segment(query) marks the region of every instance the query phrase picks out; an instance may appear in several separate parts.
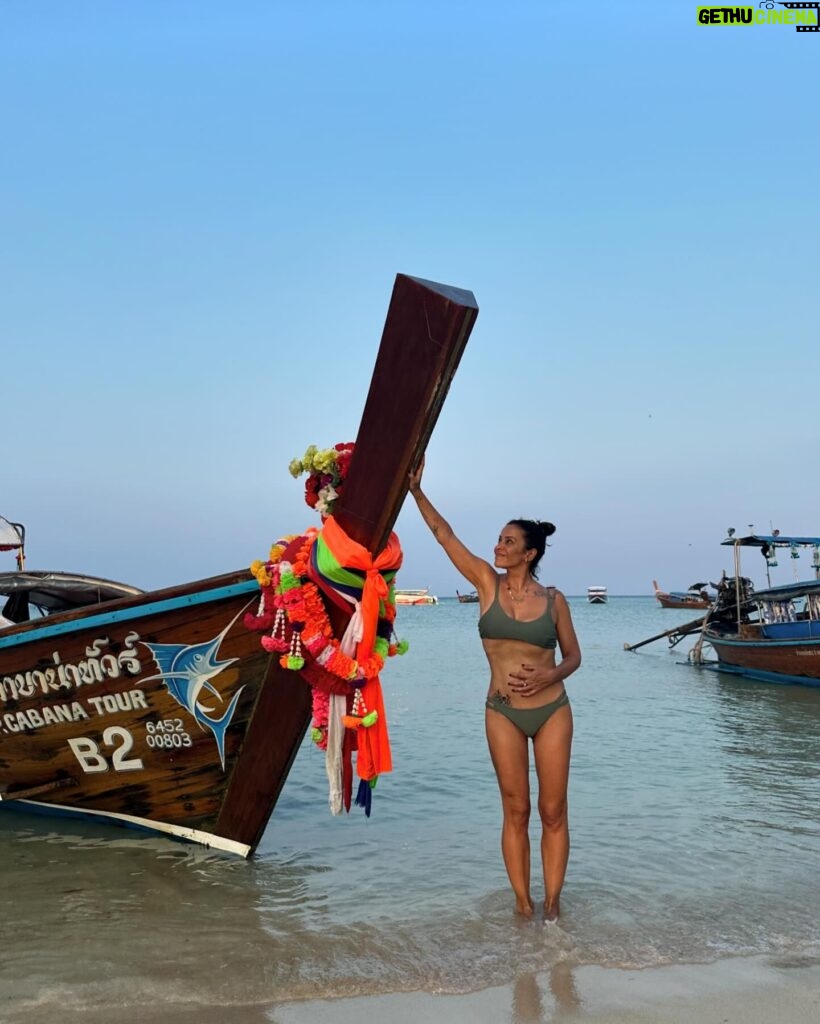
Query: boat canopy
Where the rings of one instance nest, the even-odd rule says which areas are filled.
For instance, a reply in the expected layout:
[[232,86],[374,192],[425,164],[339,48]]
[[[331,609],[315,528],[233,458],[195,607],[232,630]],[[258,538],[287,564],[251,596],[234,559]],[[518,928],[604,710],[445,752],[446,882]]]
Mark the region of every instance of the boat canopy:
[[31,618],[32,607],[35,615],[47,615],[140,594],[141,590],[125,584],[104,579],[68,573],[26,570],[0,573],[0,599],[7,598],[0,612],[4,618],[16,623],[27,621]]
[[737,546],[763,547],[820,546],[820,537],[788,536],[779,534],[771,535],[750,535],[743,537],[730,537],[720,543],[725,546]]
[[820,593],[820,580],[809,580],[756,591],[750,597],[750,601],[786,601],[810,594]]
[[5,551],[21,549],[24,544],[24,530],[21,524],[11,522],[0,515],[0,551]]

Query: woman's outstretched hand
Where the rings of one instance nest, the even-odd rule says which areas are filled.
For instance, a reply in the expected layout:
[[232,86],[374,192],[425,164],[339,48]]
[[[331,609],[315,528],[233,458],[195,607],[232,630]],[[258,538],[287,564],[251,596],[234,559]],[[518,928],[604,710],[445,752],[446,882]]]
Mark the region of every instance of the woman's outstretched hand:
[[423,455],[415,468],[411,470],[408,476],[408,488],[411,494],[417,493],[420,489],[421,485],[421,481],[425,463],[425,456]]

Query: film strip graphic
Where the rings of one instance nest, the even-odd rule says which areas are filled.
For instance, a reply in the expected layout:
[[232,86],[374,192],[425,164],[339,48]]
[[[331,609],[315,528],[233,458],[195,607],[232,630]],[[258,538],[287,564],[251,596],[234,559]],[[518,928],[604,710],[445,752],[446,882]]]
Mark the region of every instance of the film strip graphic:
[[795,26],[797,32],[816,32],[820,31],[820,0],[814,0],[814,2],[783,2],[783,0],[778,0],[778,6],[796,10],[814,9],[817,13],[817,18],[818,24],[812,25],[801,25],[799,24]]

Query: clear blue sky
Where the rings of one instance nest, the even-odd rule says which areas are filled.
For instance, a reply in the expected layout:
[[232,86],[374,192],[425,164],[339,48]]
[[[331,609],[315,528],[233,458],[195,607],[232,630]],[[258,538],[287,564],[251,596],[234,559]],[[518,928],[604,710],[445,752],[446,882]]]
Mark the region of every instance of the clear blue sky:
[[[355,437],[395,274],[399,271],[472,290],[480,315],[428,450],[426,489],[468,545],[489,557],[500,526],[513,516],[548,518],[558,526],[541,578],[575,595],[595,582],[615,593],[649,593],[653,577],[672,590],[730,568],[720,542],[728,526],[820,534],[818,319],[820,35],[788,27],[700,28],[692,2],[256,2],[6,2],[0,6],[0,81],[3,157],[0,167],[0,303],[5,423],[0,514],[27,525],[29,567],[83,571],[154,588],[236,568],[266,554],[272,539],[316,522],[286,466],[312,442],[322,447]],[[407,503],[396,525],[406,554],[399,582],[449,595],[464,586]]]

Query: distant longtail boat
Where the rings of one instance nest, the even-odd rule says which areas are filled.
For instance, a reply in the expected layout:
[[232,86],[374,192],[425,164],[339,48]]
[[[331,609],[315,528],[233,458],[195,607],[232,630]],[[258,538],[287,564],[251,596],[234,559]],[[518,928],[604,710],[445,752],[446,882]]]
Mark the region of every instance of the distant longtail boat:
[[653,580],[653,585],[655,597],[663,608],[674,609],[707,609],[711,603],[708,593],[705,589],[706,584],[694,584],[685,592],[664,592],[658,586],[657,581]]

